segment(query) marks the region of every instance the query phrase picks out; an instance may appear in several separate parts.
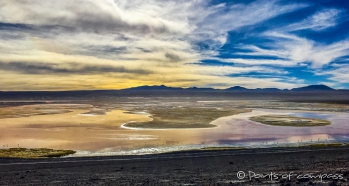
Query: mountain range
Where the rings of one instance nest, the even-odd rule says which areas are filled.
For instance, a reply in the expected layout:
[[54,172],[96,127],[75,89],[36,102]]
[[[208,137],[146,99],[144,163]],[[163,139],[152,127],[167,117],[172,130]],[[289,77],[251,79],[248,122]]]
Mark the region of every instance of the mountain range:
[[163,85],[156,86],[142,86],[119,90],[84,90],[62,91],[0,91],[0,100],[48,100],[46,99],[61,100],[80,99],[84,100],[110,98],[141,97],[173,97],[214,98],[212,97],[223,99],[249,99],[272,100],[311,100],[315,99],[332,100],[343,102],[343,100],[347,100],[349,103],[349,90],[343,89],[334,89],[325,85],[313,85],[290,89],[266,88],[249,89],[241,86],[236,86],[224,89],[204,88],[192,87],[188,88],[174,87],[170,87]]
[[170,87],[163,85],[159,85],[161,86],[142,86],[125,89],[122,89],[122,91],[130,91],[134,90],[143,91],[150,91],[154,90],[159,91],[164,91],[168,90],[169,91],[182,90],[203,91],[216,91],[214,90],[221,91],[234,91],[238,92],[253,91],[274,92],[287,91],[336,91],[336,89],[334,89],[328,86],[324,85],[311,85],[303,87],[296,88],[290,89],[267,88],[263,88],[249,89],[244,87],[238,86],[231,87],[226,89],[222,89],[204,88],[192,87],[188,88],[174,87]]

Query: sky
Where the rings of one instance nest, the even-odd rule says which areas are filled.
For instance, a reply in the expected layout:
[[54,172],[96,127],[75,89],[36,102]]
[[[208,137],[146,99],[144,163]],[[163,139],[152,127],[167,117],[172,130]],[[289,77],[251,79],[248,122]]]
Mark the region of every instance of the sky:
[[315,84],[323,84],[340,89],[349,89],[349,1],[341,0],[232,0],[228,1],[220,0],[165,0],[1,0],[0,5],[0,91],[47,90],[74,90],[119,89],[147,85],[163,85],[177,87],[210,87],[222,89],[234,86],[243,86],[249,88],[291,88]]

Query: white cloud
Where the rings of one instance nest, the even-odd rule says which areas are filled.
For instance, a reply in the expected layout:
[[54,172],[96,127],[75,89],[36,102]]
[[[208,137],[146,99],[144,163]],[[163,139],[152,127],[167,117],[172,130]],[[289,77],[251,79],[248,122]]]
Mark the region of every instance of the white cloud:
[[263,65],[280,66],[286,67],[289,66],[293,66],[297,64],[293,61],[283,60],[265,59],[252,59],[244,58],[246,59],[240,58],[226,58],[222,59],[218,58],[212,58],[213,60],[217,60],[221,62],[241,64],[254,66],[259,65]]
[[335,68],[334,68],[330,70],[318,71],[317,70],[316,75],[328,75],[332,76],[328,79],[331,80],[335,83],[338,84],[344,83],[342,84],[348,84],[349,82],[349,64],[343,64],[339,65],[334,65]]
[[211,66],[208,68],[205,66],[197,65],[193,70],[196,74],[224,76],[228,75],[237,74],[241,74],[253,72],[260,73],[282,74],[284,74],[288,73],[282,70],[274,69],[266,67],[255,66],[245,67],[223,66]]
[[[263,36],[273,40],[273,44],[266,45],[270,49],[264,49],[258,46],[253,45],[249,45],[241,46],[241,48],[251,50],[251,52],[237,53],[242,55],[261,56],[272,56],[284,59],[294,64],[295,65],[306,62],[311,63],[311,67],[315,69],[320,68],[332,62],[336,59],[343,56],[347,55],[349,51],[349,40],[345,39],[331,44],[324,44],[311,40],[294,35],[275,32],[267,32],[262,35]],[[281,61],[279,65],[282,65]]]
[[[94,31],[98,33],[103,32],[112,33],[116,33],[124,31],[141,34],[148,33],[154,33],[156,34],[168,32],[170,33],[185,32],[185,22],[175,22],[171,20],[159,17],[160,9],[149,9],[149,6],[146,1],[129,1],[128,3],[136,4],[138,6],[126,7],[118,6],[118,4],[111,0],[101,0],[97,1],[91,0],[78,0],[74,1],[66,0],[58,1],[48,0],[50,1],[33,0],[29,1],[25,0],[14,1],[6,0],[0,3],[1,11],[0,20],[1,22],[30,24],[37,25],[50,25],[77,28],[75,29]],[[166,2],[158,5],[167,6]],[[148,12],[142,12],[142,10],[148,10]],[[140,9],[137,7],[144,7],[144,9]]]
[[[237,48],[247,50],[247,52],[236,52],[235,55],[239,55],[250,56],[250,58],[261,57],[272,57],[277,59],[247,59],[243,58],[215,59],[223,62],[230,62],[247,65],[267,65],[284,67],[287,66],[309,66],[318,71],[327,65],[329,65],[338,58],[348,55],[349,49],[349,38],[344,38],[343,40],[332,43],[323,43],[296,35],[295,31],[309,29],[315,31],[321,31],[337,25],[341,14],[343,13],[343,10],[332,8],[327,8],[317,12],[303,20],[286,26],[265,31],[253,36],[269,40],[269,42],[254,44],[240,44]],[[339,79],[343,78],[343,74],[337,78]]]
[[328,9],[325,9],[318,12],[299,22],[291,24],[282,28],[275,29],[279,32],[289,32],[293,31],[309,29],[317,31],[320,31],[337,25],[338,23],[338,18],[340,18],[340,14],[344,11],[337,9],[332,8]]

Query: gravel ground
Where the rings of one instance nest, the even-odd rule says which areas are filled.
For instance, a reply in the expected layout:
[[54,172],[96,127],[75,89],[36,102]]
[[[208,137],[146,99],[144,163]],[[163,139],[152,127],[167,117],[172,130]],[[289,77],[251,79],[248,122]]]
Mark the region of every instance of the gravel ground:
[[[182,152],[152,155],[132,156],[94,157],[74,158],[32,159],[0,159],[0,185],[105,185],[201,185],[314,185],[349,185],[349,148],[338,147],[336,148],[315,149],[313,148],[284,148],[214,151],[200,151]],[[320,174],[325,178],[306,178],[308,175],[317,176]],[[238,171],[244,171],[238,175],[246,177],[240,180],[237,176]],[[291,173],[291,177],[286,177]],[[300,175],[304,178],[297,177]],[[251,177],[247,177],[250,173]]]

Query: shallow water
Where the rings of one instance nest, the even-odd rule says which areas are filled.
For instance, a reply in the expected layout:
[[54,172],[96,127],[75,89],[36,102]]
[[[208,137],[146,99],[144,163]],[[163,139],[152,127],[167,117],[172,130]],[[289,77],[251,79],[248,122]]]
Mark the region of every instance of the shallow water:
[[[72,112],[62,114],[34,116],[21,118],[9,118],[0,120],[0,147],[50,148],[65,149],[73,149],[79,152],[74,156],[97,155],[136,154],[144,154],[193,149],[208,146],[246,146],[259,147],[307,143],[322,142],[337,140],[347,140],[349,136],[349,113],[327,112],[314,112],[282,110],[260,109],[255,109],[251,112],[220,118],[211,123],[215,124],[219,127],[204,129],[174,129],[154,130],[150,129],[144,130],[140,129],[136,130],[122,128],[122,124],[132,121],[146,121],[150,120],[147,113],[129,114],[121,110],[114,110],[104,115],[92,115],[81,114],[89,111],[82,109],[76,109]],[[317,118],[330,120],[332,124],[328,126],[310,127],[289,127],[271,126],[258,123],[248,120],[248,117],[267,114],[284,114],[302,117]]]
[[[218,142],[220,144],[243,143],[241,144],[256,143],[272,143],[276,144],[281,143],[290,143],[333,140],[344,140],[349,133],[349,117],[347,113],[314,112],[294,111],[281,110],[261,109],[255,109],[250,113],[245,113],[229,117],[219,119],[214,122],[221,125],[220,137],[216,138],[214,134],[205,134],[214,141]],[[276,114],[289,115],[301,117],[308,117],[313,118],[326,119],[332,122],[332,124],[328,126],[306,127],[295,127],[273,126],[262,124],[248,120],[249,117],[260,115],[266,115],[268,114]]]

